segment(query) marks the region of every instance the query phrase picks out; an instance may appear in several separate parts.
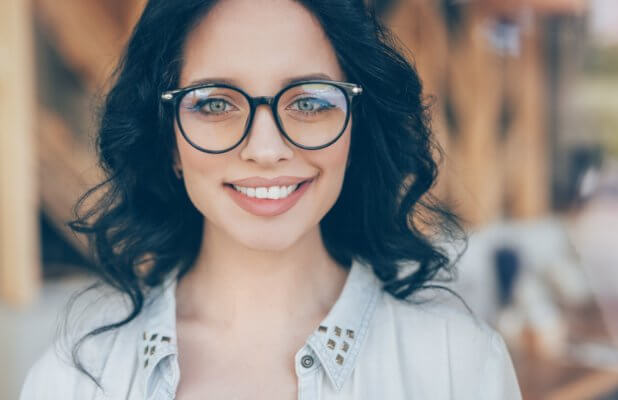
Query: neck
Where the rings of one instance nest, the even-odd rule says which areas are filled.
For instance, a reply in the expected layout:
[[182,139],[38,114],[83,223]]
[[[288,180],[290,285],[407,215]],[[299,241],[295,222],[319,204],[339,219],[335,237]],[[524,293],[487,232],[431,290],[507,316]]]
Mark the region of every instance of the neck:
[[293,245],[281,251],[263,251],[248,248],[230,238],[220,231],[205,230],[200,252],[193,267],[179,282],[177,290],[177,310],[179,318],[207,324],[211,326],[226,329],[244,329],[262,326],[266,329],[283,328],[300,320],[319,322],[328,312],[340,294],[348,272],[331,258],[324,247],[318,226]]

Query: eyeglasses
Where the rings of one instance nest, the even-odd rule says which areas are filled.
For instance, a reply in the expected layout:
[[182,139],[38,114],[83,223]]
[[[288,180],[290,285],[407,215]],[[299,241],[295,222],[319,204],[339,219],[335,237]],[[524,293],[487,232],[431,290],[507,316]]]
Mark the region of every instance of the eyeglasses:
[[346,129],[349,121],[352,98],[362,93],[362,87],[353,83],[323,80],[312,80],[293,83],[285,87],[272,97],[251,97],[241,89],[227,84],[201,84],[164,92],[161,96],[162,101],[174,104],[177,123],[183,136],[192,146],[201,151],[215,154],[227,152],[238,146],[248,135],[257,106],[264,104],[270,106],[278,129],[289,142],[302,149],[311,150],[322,149],[336,142]]

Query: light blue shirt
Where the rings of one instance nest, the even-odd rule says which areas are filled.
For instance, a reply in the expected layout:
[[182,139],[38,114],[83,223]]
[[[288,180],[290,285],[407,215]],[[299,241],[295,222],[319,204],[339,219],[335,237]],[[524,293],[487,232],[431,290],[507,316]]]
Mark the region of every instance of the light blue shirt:
[[[448,305],[432,302],[421,305],[397,300],[382,289],[381,282],[369,267],[359,262],[354,262],[341,293],[331,310],[295,355],[295,369],[298,385],[298,399],[306,400],[357,399],[375,400],[422,399],[492,399],[509,400],[522,399],[510,357],[501,337],[483,322],[478,321],[470,314]],[[134,320],[118,329],[97,336],[85,342],[81,352],[81,358],[88,370],[100,379],[104,391],[71,366],[67,352],[75,338],[105,322],[116,321],[128,313],[128,302],[116,294],[100,293],[94,303],[83,308],[85,318],[72,321],[78,332],[60,339],[46,351],[30,370],[23,386],[20,400],[80,400],[97,399],[166,400],[174,398],[180,375],[176,337],[175,293],[176,279],[168,279],[165,284],[151,293],[142,313]]]

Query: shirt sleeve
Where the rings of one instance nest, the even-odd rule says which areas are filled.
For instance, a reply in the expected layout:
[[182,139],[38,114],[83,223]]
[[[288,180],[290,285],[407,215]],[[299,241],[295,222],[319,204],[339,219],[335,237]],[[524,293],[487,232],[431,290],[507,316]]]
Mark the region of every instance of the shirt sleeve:
[[69,400],[74,398],[72,391],[75,386],[75,378],[74,369],[61,360],[56,353],[56,350],[52,344],[45,352],[30,368],[22,385],[19,400],[49,400],[64,399]]
[[509,353],[502,337],[496,332],[492,330],[492,333],[486,360],[483,366],[483,373],[481,379],[481,399],[486,400],[493,400],[497,399],[506,400],[520,400],[522,397],[514,368]]

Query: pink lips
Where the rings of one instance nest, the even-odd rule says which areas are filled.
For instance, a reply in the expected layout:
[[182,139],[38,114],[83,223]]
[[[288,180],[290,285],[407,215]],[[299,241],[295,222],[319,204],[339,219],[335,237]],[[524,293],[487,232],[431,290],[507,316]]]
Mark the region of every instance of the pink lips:
[[[239,207],[252,214],[257,216],[272,217],[283,213],[293,207],[308,189],[313,182],[314,178],[307,178],[285,176],[272,179],[258,177],[254,177],[233,181],[223,187]],[[231,185],[235,185],[247,187],[289,186],[296,184],[301,184],[295,191],[285,198],[281,199],[252,198],[234,189]]]

